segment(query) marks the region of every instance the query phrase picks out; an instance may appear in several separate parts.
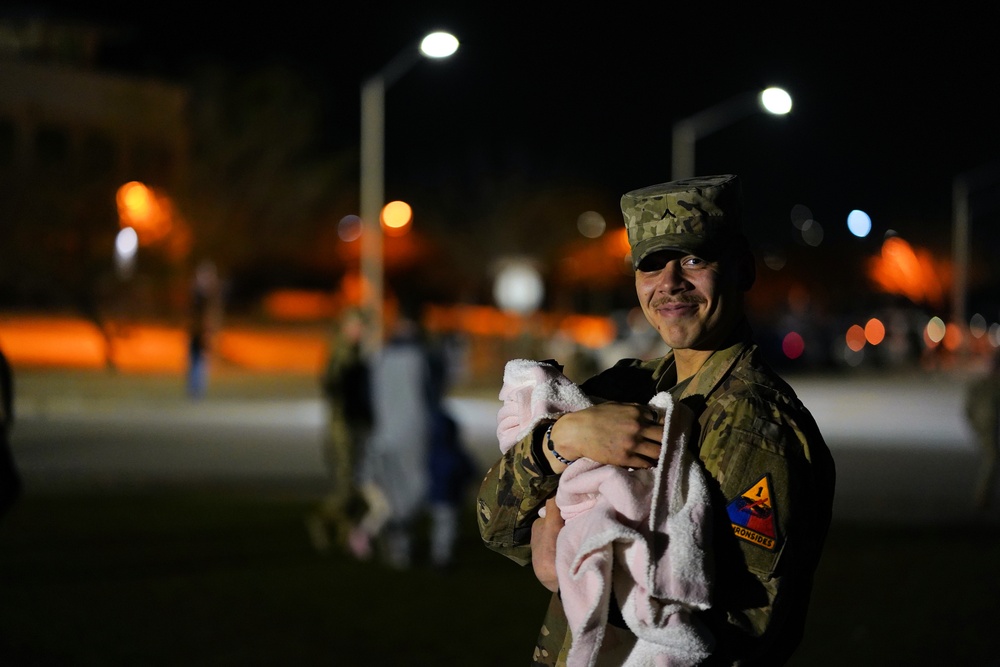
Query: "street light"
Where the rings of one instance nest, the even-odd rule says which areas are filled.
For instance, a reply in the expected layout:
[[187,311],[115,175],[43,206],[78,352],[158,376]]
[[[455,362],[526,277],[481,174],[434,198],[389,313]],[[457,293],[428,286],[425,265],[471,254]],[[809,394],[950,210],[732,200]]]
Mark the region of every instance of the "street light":
[[679,121],[673,125],[672,180],[694,177],[695,173],[695,143],[697,139],[702,138],[755,113],[760,110],[777,115],[787,114],[791,109],[791,96],[781,88],[771,87],[759,92],[750,92],[742,94]]
[[365,292],[362,300],[367,301],[371,334],[366,342],[370,351],[380,348],[383,326],[383,249],[380,213],[384,200],[384,98],[386,89],[414,66],[422,56],[437,59],[448,57],[458,49],[458,41],[451,33],[435,32],[424,37],[418,48],[406,48],[378,72],[363,82],[361,90],[360,206],[363,229],[361,240],[361,271]]
[[116,236],[114,247],[114,262],[118,276],[123,280],[129,279],[133,274],[139,242],[137,233],[132,227],[128,226],[121,229]]
[[[1000,162],[996,162],[959,174],[953,179],[952,200],[953,217],[952,224],[952,254],[954,275],[951,299],[952,311],[951,318],[953,322],[964,329],[968,327],[967,311],[968,279],[970,256],[970,243],[971,197],[977,192],[1000,184]],[[968,353],[968,342],[963,335],[960,352],[963,356]]]

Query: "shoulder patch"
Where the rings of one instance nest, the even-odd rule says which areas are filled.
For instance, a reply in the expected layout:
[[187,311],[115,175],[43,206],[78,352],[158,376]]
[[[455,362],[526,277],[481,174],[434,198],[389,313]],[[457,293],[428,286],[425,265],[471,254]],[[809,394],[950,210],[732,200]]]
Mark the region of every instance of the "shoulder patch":
[[766,474],[728,503],[727,510],[735,535],[739,538],[770,550],[775,550],[777,544],[776,511],[771,501],[770,475]]

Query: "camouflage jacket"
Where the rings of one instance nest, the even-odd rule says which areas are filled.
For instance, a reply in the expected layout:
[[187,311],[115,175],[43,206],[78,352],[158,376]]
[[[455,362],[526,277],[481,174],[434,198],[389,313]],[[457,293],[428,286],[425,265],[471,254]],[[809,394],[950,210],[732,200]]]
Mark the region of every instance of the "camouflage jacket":
[[966,415],[981,445],[988,451],[1000,449],[1000,373],[991,373],[970,383],[967,389],[965,401],[965,409]]
[[[788,385],[766,365],[744,326],[737,342],[716,352],[689,381],[677,385],[672,353],[653,361],[625,360],[582,384],[587,395],[622,402],[647,403],[658,391],[667,391],[694,410],[699,420],[690,442],[716,484],[712,487],[715,518],[712,549],[715,575],[713,607],[700,616],[715,638],[715,649],[709,665],[781,665],[800,642],[813,576],[831,519],[835,477],[834,463],[813,418]],[[481,535],[488,547],[523,565],[531,563],[530,531],[539,509],[556,490],[559,479],[532,449],[538,432],[515,444],[488,472],[479,491],[477,512]],[[534,653],[531,665],[562,665],[571,639],[557,593],[552,597]],[[608,626],[609,634],[629,635],[627,628]]]

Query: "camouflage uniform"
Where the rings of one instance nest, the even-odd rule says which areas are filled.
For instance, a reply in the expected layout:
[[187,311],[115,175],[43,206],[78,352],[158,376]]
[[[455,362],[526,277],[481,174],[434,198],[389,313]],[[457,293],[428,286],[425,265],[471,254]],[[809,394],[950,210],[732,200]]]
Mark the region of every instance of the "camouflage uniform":
[[[714,355],[690,381],[676,386],[672,354],[652,361],[625,360],[582,385],[588,395],[625,402],[647,403],[658,391],[668,391],[698,414],[697,444],[699,456],[716,482],[714,505],[718,517],[714,540],[716,600],[702,618],[714,635],[718,646],[710,664],[780,664],[799,643],[813,574],[830,521],[834,481],[834,463],[812,418],[788,385],[766,366],[745,327],[739,340]],[[478,497],[478,516],[481,534],[488,547],[524,565],[531,561],[530,527],[547,498],[554,494],[559,479],[533,449],[534,434],[516,445],[487,473]],[[570,638],[558,595],[553,595],[533,657],[532,665],[555,665],[565,658]],[[743,498],[755,496],[762,484],[769,500],[755,509],[772,518],[758,531],[737,515],[752,514]]]
[[[711,550],[714,560],[714,596],[712,608],[697,615],[715,637],[715,651],[705,665],[781,665],[800,642],[814,573],[831,519],[835,477],[834,463],[813,418],[788,385],[764,361],[745,320],[730,333],[729,343],[716,351],[692,377],[678,384],[673,352],[653,361],[624,360],[581,385],[586,394],[604,400],[645,404],[659,391],[667,391],[697,414],[697,425],[690,441],[716,484],[712,487],[715,518]],[[477,513],[481,535],[488,547],[523,565],[531,563],[531,527],[546,499],[553,496],[559,481],[539,448],[546,424],[511,448],[487,473],[479,492]],[[558,594],[552,596],[530,664],[563,665],[571,639]],[[697,225],[702,240],[720,220],[699,220],[660,225],[658,237],[643,237],[630,227],[634,262],[657,249],[676,247],[693,250],[699,240],[686,235]],[[607,630],[612,642],[629,642],[631,632],[611,617]],[[627,224],[644,216],[623,198]],[[669,204],[676,210],[686,210],[693,202],[678,196]],[[711,202],[693,201],[714,217]],[[663,210],[645,219],[657,225]]]
[[[371,428],[372,421],[367,361],[363,358],[360,342],[349,337],[344,331],[340,331],[332,343],[330,355],[322,379],[322,389],[326,402],[326,429],[322,443],[322,452],[330,483],[330,489],[315,509],[307,517],[307,525],[315,547],[322,552],[330,548],[328,531],[333,530],[333,541],[340,547],[346,546],[351,529],[362,519],[366,506],[356,479],[356,472],[363,444]],[[356,316],[349,314],[344,318]]]
[[20,474],[14,461],[9,442],[9,435],[14,421],[13,408],[13,372],[5,355],[0,350],[0,517],[4,516],[14,505],[22,493],[22,483]]
[[981,447],[983,456],[975,491],[975,504],[978,509],[987,510],[993,500],[1000,475],[1000,352],[998,352],[990,373],[971,382],[967,390],[965,405],[966,415]]
[[717,253],[731,248],[735,242],[742,240],[742,235],[733,233],[741,227],[739,179],[735,176],[728,175],[719,177],[695,178],[642,188],[623,195],[621,202],[634,268],[647,254],[664,249],[674,249],[702,256],[708,251]]

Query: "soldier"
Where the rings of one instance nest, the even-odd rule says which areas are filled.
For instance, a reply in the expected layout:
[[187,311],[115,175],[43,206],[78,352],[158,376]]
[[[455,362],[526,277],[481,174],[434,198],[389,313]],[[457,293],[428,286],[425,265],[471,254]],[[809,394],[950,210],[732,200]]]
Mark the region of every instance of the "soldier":
[[13,405],[13,395],[14,389],[13,372],[5,355],[0,350],[0,517],[4,516],[16,503],[22,494],[22,484],[21,477],[14,460],[9,443],[9,436],[14,420]]
[[[532,563],[537,577],[551,590],[557,587],[554,562],[555,538],[563,522],[552,500],[563,471],[579,458],[635,469],[651,468],[658,460],[664,425],[645,404],[661,390],[692,410],[697,420],[687,442],[707,470],[714,521],[707,548],[715,565],[710,608],[692,614],[709,637],[711,656],[704,664],[780,665],[787,660],[801,640],[814,573],[831,519],[835,477],[834,462],[812,417],[789,386],[764,361],[744,315],[744,294],[755,280],[754,259],[742,231],[742,207],[739,177],[724,175],[676,181],[629,192],[620,199],[631,248],[637,295],[644,315],[672,351],[654,360],[625,359],[580,386],[596,405],[544,421],[509,449],[489,471],[478,494],[478,520],[485,545],[521,564]],[[532,659],[532,665],[563,665],[573,639],[557,590],[551,598]],[[611,665],[638,640],[621,617],[609,612],[600,656]]]
[[972,381],[967,390],[965,406],[966,415],[983,451],[983,458],[975,492],[975,507],[980,510],[988,510],[995,496],[997,483],[1000,478],[1000,349],[994,353],[988,373]]
[[314,547],[321,553],[327,552],[334,542],[338,548],[349,549],[362,558],[367,555],[367,544],[362,544],[356,552],[352,547],[349,539],[367,508],[356,479],[363,446],[372,426],[372,413],[368,359],[363,355],[362,342],[366,324],[362,311],[348,310],[341,316],[332,339],[326,366],[320,383],[325,401],[326,429],[322,441],[323,455],[330,482],[330,489],[318,505],[306,518],[307,531]]

